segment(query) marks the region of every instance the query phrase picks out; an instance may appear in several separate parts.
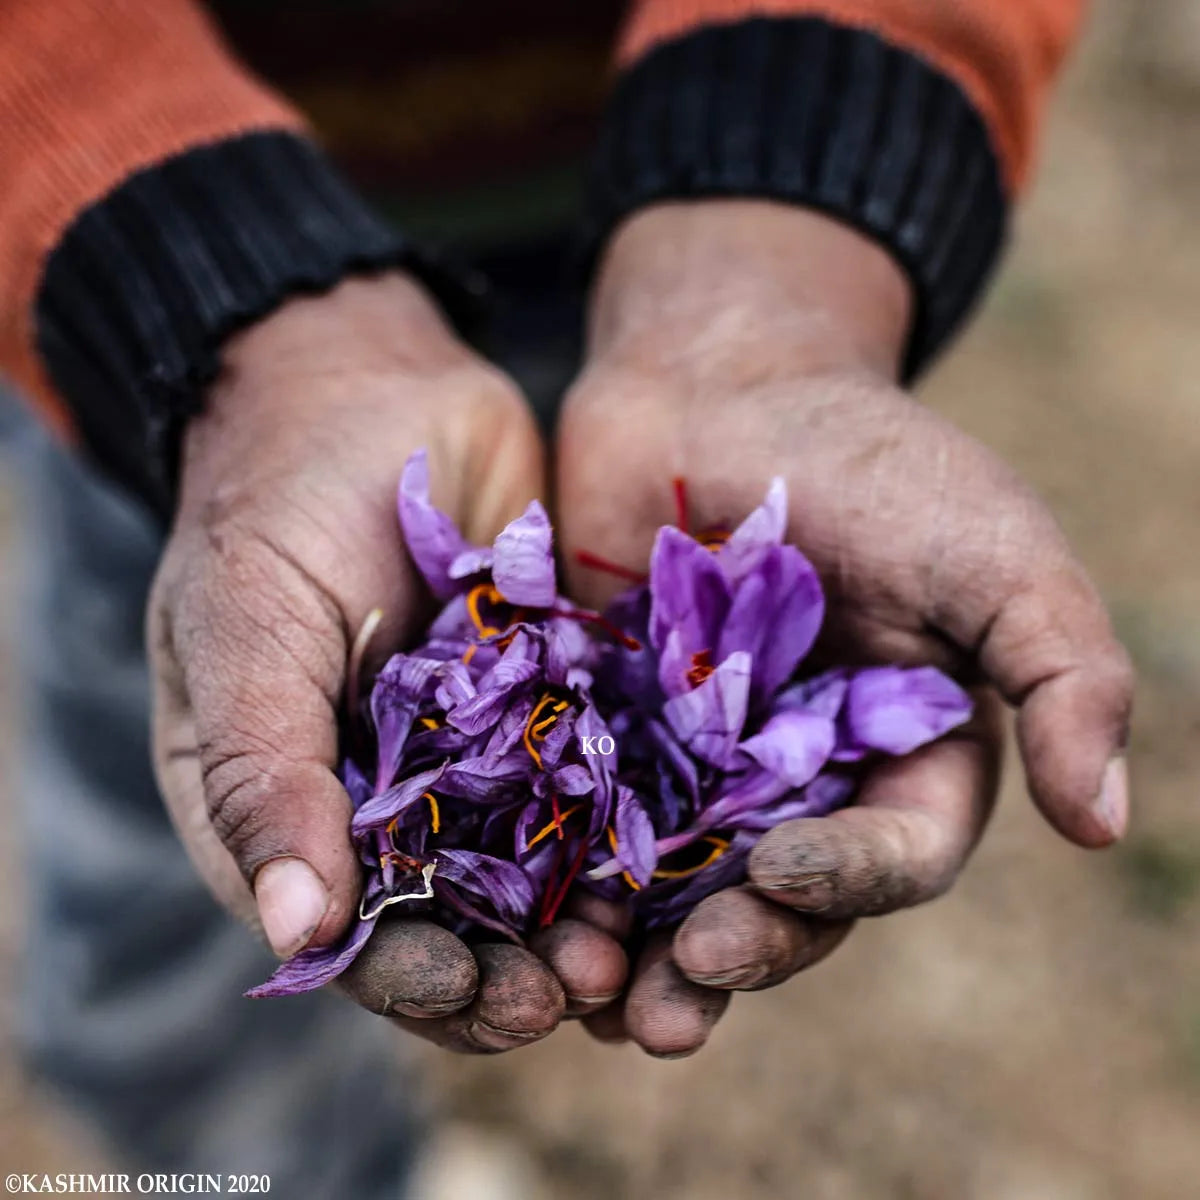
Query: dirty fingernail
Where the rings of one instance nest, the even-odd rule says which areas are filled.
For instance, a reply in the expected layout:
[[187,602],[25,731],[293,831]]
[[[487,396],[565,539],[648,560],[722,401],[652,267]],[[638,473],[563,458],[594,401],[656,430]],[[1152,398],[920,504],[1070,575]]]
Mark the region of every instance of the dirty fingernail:
[[500,1052],[511,1049],[539,1040],[545,1036],[545,1031],[530,1032],[525,1031],[502,1030],[478,1020],[470,1024],[468,1032],[470,1039],[482,1049]]
[[1099,794],[1092,808],[1098,818],[1110,832],[1114,840],[1119,839],[1125,833],[1128,822],[1129,809],[1127,764],[1124,756],[1115,756],[1108,763],[1105,769]]
[[828,908],[833,903],[835,896],[833,876],[826,872],[789,878],[779,877],[757,878],[753,880],[758,889],[793,907],[815,912]]
[[309,864],[298,858],[286,857],[270,861],[261,868],[255,879],[254,892],[263,928],[272,949],[281,958],[290,957],[305,946],[319,925],[328,907],[329,897],[324,885]]

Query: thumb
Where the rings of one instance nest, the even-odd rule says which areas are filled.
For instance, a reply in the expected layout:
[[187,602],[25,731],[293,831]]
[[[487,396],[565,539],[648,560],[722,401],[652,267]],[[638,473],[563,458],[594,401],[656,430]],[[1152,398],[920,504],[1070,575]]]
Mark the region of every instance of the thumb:
[[[252,890],[261,924],[274,952],[286,958],[308,945],[330,944],[345,929],[359,902],[361,875],[349,838],[350,800],[334,773],[338,741],[337,712],[347,656],[346,624],[336,601],[306,572],[281,555],[258,545],[222,556],[221,564],[187,583],[176,605],[167,609],[158,642],[167,641],[192,727],[192,740],[208,821]],[[167,796],[181,830],[196,821],[179,820],[188,798]]]

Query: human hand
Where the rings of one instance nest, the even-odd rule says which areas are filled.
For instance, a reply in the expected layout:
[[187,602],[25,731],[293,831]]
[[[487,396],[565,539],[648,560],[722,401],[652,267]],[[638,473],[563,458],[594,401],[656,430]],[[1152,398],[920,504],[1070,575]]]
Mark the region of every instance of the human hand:
[[[475,542],[486,542],[544,486],[543,449],[527,406],[512,384],[454,338],[422,288],[399,273],[349,281],[320,298],[296,299],[227,343],[222,374],[185,434],[179,507],[149,602],[148,632],[154,687],[154,756],[159,782],[174,822],[205,882],[229,909],[262,930],[279,956],[337,941],[358,909],[362,873],[349,839],[350,802],[336,777],[338,718],[352,641],[371,610],[380,605],[386,615],[371,644],[376,664],[418,630],[426,602],[397,528],[395,488],[409,453],[426,447],[439,504]],[[392,919],[382,924],[341,982],[360,1003],[445,1046],[468,1051],[494,1051],[531,1042],[550,1032],[567,1009],[585,1011],[621,990],[625,955],[611,938],[580,921],[566,921],[543,937],[542,958],[512,945],[469,948],[447,931],[423,919]]]
[[[643,571],[655,529],[674,520],[671,477],[685,479],[694,529],[738,520],[756,506],[773,475],[788,481],[789,539],[813,561],[827,590],[829,616],[816,652],[837,661],[932,663],[970,683],[988,683],[1017,710],[1017,734],[1030,792],[1051,825],[1080,846],[1103,846],[1122,835],[1129,803],[1122,756],[1133,686],[1127,656],[1115,640],[1101,601],[1046,508],[995,455],[899,390],[895,380],[910,318],[909,284],[887,253],[852,230],[818,214],[758,201],[706,201],[649,208],[626,222],[607,248],[593,298],[587,363],[564,408],[558,439],[558,515],[572,595],[598,606],[621,585],[573,561],[579,548]],[[700,1046],[734,990],[769,986],[828,954],[858,916],[881,914],[933,898],[950,886],[981,834],[996,793],[1000,737],[994,696],[984,694],[971,725],[905,759],[889,761],[866,780],[854,806],[828,817],[787,822],[764,836],[749,858],[748,884],[711,896],[696,907],[668,943],[660,938],[642,955],[623,1003],[588,1019],[598,1037],[631,1037],[654,1054],[684,1054]]]

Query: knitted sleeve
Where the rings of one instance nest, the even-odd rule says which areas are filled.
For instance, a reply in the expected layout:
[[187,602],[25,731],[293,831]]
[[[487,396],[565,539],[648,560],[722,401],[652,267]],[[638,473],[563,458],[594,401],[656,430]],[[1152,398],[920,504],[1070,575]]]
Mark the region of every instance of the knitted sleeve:
[[891,251],[912,280],[917,306],[906,371],[914,375],[950,336],[982,289],[1002,246],[1009,206],[1029,176],[1045,95],[1082,18],[1081,0],[634,0],[618,49],[620,75],[610,100],[589,187],[590,238],[596,248],[626,215],[655,201],[713,196],[759,196],[820,209],[863,231]]

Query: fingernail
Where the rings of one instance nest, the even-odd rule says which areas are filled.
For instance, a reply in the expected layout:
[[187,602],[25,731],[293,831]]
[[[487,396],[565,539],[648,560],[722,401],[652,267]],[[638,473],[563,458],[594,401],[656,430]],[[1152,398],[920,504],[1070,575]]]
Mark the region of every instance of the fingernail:
[[289,958],[304,947],[317,929],[328,907],[329,897],[324,885],[309,864],[299,858],[285,857],[270,861],[260,869],[255,879],[254,893],[264,931],[273,951],[281,958]]
[[789,878],[767,879],[757,878],[752,880],[760,890],[775,894],[785,894],[787,903],[791,906],[813,912],[818,912],[829,907],[835,899],[834,879],[830,873],[815,873],[809,875]]
[[613,1003],[620,996],[619,992],[593,996],[568,996],[564,1015],[568,1017],[576,1017],[587,1014]]
[[745,989],[754,987],[766,980],[772,971],[768,964],[738,968],[734,970],[710,975],[691,974],[687,975],[693,982],[709,987]]
[[541,1031],[533,1032],[525,1031],[503,1030],[481,1021],[473,1021],[468,1028],[468,1035],[473,1042],[482,1049],[501,1052],[542,1039],[550,1031]]
[[1105,769],[1099,794],[1093,806],[1093,811],[1115,840],[1123,836],[1127,828],[1129,810],[1128,795],[1128,777],[1126,759],[1119,755],[1110,759]]

